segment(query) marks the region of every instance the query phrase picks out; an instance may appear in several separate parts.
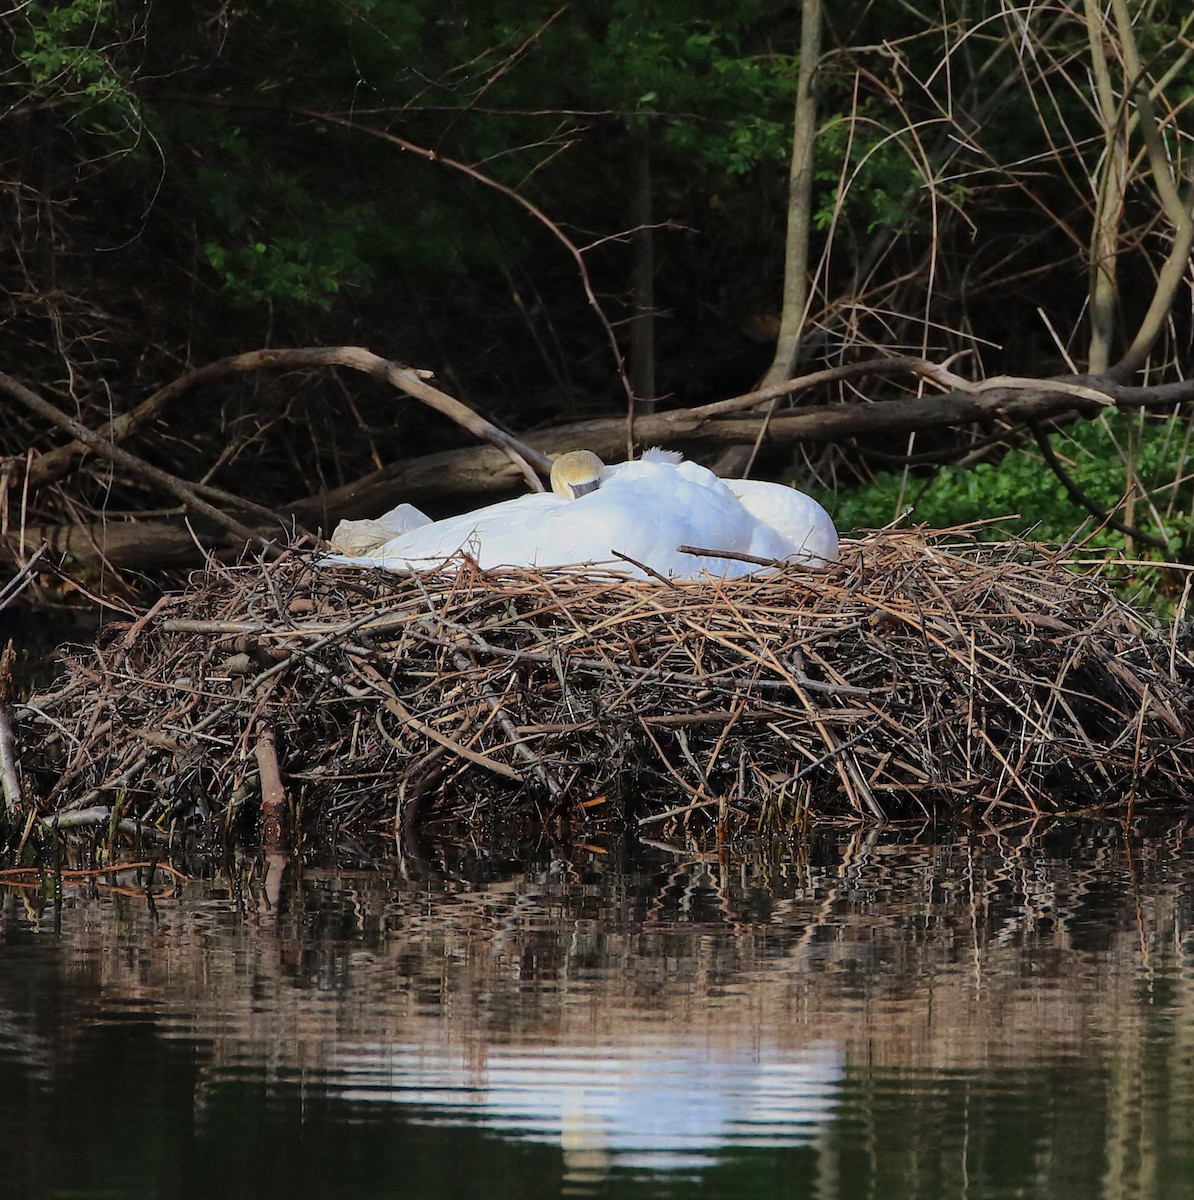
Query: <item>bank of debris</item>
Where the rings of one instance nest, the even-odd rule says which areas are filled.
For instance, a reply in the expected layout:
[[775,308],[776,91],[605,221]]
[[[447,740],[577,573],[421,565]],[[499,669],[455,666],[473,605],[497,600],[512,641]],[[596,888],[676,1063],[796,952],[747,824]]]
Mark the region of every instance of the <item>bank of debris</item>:
[[627,826],[655,833],[794,829],[819,820],[965,816],[978,821],[1082,809],[1124,809],[1189,797],[1194,781],[1193,665],[1186,649],[1123,601],[1096,568],[1077,568],[1059,552],[1020,542],[983,543],[963,531],[900,530],[844,541],[839,564],[821,572],[797,566],[726,582],[631,582],[608,570],[479,571],[467,559],[419,576],[323,567],[306,551],[231,569],[216,564],[136,621],[109,625],[95,645],[71,649],[56,688],[17,711],[24,803],[63,826],[108,821],[171,835],[243,832],[259,819],[263,800],[302,831],[327,833],[452,825],[472,831],[544,829],[562,837]]

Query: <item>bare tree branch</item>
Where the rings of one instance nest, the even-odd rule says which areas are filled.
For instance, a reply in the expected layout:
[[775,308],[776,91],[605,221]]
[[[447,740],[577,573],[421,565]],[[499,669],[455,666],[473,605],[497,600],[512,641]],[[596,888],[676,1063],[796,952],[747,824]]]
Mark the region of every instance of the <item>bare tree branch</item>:
[[1126,379],[1142,367],[1160,334],[1171,311],[1177,292],[1189,269],[1192,248],[1194,248],[1194,186],[1188,190],[1184,218],[1177,228],[1172,246],[1159,274],[1153,297],[1131,345],[1109,373],[1116,378]]
[[[459,401],[425,382],[420,372],[385,359],[361,347],[340,347],[256,350],[226,358],[184,374],[143,401],[140,405],[105,425],[94,435],[113,442],[125,439],[162,414],[173,403],[197,389],[240,373],[262,370],[328,366],[346,367],[378,378],[426,404],[479,437],[501,448],[535,491],[543,489],[534,471],[547,475],[552,463],[517,439],[496,426]],[[30,488],[39,488],[65,475],[90,445],[78,436],[74,442],[35,458],[28,468],[27,478]]]
[[1096,201],[1091,238],[1090,263],[1090,339],[1087,367],[1094,373],[1102,373],[1108,369],[1117,303],[1117,258],[1119,247],[1119,229],[1127,177],[1126,131],[1122,104],[1116,100],[1104,46],[1104,17],[1097,0],[1083,0],[1083,4],[1099,113],[1103,123],[1104,151],[1096,182]]
[[[267,548],[283,529],[276,531],[272,538],[248,527],[202,498],[193,485],[148,463],[93,432],[6,374],[0,373],[0,392],[8,395],[39,416],[61,429],[103,457],[137,477],[153,483],[175,496],[195,512],[209,518],[249,544],[260,545]],[[243,507],[245,503],[235,496],[220,494],[235,507]],[[212,494],[213,489],[205,488],[206,495]],[[281,526],[282,518],[274,517]]]

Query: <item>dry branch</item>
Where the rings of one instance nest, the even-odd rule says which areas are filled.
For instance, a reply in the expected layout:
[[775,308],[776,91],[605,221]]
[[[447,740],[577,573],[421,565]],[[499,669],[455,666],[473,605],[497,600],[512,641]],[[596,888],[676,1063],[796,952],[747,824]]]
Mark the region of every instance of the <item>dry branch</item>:
[[[697,407],[639,415],[636,426],[641,445],[755,445],[764,430],[770,444],[828,442],[966,426],[1018,428],[1036,423],[1099,415],[1106,407],[1168,411],[1194,399],[1194,380],[1134,387],[1107,376],[1076,375],[1040,381],[1009,376],[971,382],[937,364],[913,357],[890,357],[843,365],[819,371],[745,395]],[[266,523],[249,528],[221,513],[221,524],[241,530],[242,543],[275,539],[280,517],[304,527],[330,530],[341,519],[373,517],[403,500],[418,504],[443,500],[491,496],[517,488],[530,469],[547,470],[552,454],[585,446],[612,460],[621,455],[626,425],[621,417],[585,421],[529,435],[525,443],[497,429],[463,405],[421,381],[414,372],[355,346],[325,349],[259,351],[225,360],[176,382],[183,391],[231,373],[282,366],[340,365],[380,377],[454,419],[491,444],[393,463],[344,486],[290,502]],[[145,568],[197,561],[199,554],[192,532],[180,520],[62,526],[34,525],[0,539],[0,554],[15,559],[20,545],[47,544],[82,563],[107,562],[116,567]],[[927,381],[945,393],[848,404],[801,405],[758,415],[758,404],[841,381],[902,376]],[[170,488],[210,514],[207,497],[221,494],[166,476]],[[231,507],[253,509],[248,502],[229,498]],[[69,432],[77,424],[58,413]]]
[[[545,474],[550,470],[550,462],[454,398],[425,382],[420,372],[385,359],[359,346],[257,350],[226,358],[184,374],[128,412],[107,424],[95,436],[114,443],[127,439],[150,422],[160,417],[170,406],[196,390],[243,373],[268,370],[337,366],[349,368],[383,381],[417,399],[468,430],[480,439],[500,447],[533,488],[541,487],[531,466]],[[76,441],[36,458],[27,469],[29,487],[39,488],[65,475],[91,444],[52,415],[50,419],[74,434]]]
[[11,817],[21,809],[22,799],[19,777],[19,765],[9,715],[12,686],[12,672],[15,659],[15,650],[11,640],[0,652],[0,793],[3,797],[5,809]]
[[[226,493],[214,493],[214,489],[197,487],[170,473],[157,468],[95,433],[8,375],[0,373],[0,392],[9,396],[37,415],[71,435],[75,439],[133,476],[155,484],[176,497],[195,512],[208,518],[243,540],[246,544],[268,546],[284,529],[279,518],[258,506]],[[233,507],[255,509],[258,515],[270,516],[279,523],[270,537],[250,528],[204,499],[202,492],[210,496],[214,494]]]

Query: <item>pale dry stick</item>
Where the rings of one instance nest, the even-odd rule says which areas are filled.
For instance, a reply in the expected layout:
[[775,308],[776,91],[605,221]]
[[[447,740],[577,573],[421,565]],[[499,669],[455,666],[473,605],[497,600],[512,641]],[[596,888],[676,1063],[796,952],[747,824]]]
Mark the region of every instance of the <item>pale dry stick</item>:
[[807,694],[782,662],[768,649],[766,658],[745,652],[747,656],[770,667],[788,681],[826,745],[835,756],[834,763],[854,807],[861,815],[865,808],[880,822],[886,822],[886,814],[863,777],[853,755],[845,755],[841,743],[833,729],[812,704]]
[[813,205],[811,201],[817,108],[814,76],[820,65],[822,17],[822,0],[801,0],[801,23],[792,144],[789,166],[787,215],[780,331],[773,360],[764,379],[764,386],[790,378],[796,366],[809,305],[809,250]]
[[[63,811],[41,817],[39,823],[46,830],[52,831],[99,826],[111,826],[112,808],[104,806],[94,806],[83,810]],[[168,836],[165,832],[143,822],[130,818],[121,818],[116,823],[116,830],[129,836],[143,837],[148,836],[162,841]]]
[[1119,249],[1119,229],[1127,183],[1126,131],[1124,121],[1126,99],[1116,102],[1104,45],[1106,37],[1102,10],[1097,0],[1082,0],[1099,114],[1103,129],[1104,143],[1101,168],[1095,183],[1096,200],[1092,223],[1090,254],[1090,334],[1088,361],[1090,371],[1101,374],[1108,369],[1118,295],[1117,260]]
[[[1040,817],[1042,814],[1036,799],[1029,787],[1023,782],[1011,764],[990,738],[985,728],[980,725],[977,730],[979,737],[984,741],[995,758],[1029,805],[1029,809],[1035,817]],[[996,795],[986,811],[989,812],[991,807],[996,805],[1007,806],[1008,802],[1002,798],[1006,788],[996,782]]]
[[[1194,568],[1186,574],[1181,596],[1173,615],[1169,643],[1169,672],[1171,677],[1176,677],[1176,665],[1178,636],[1179,628],[1184,620],[1190,598],[1192,586],[1194,586]],[[1188,664],[1190,659],[1186,655]]]
[[[292,666],[295,657],[310,656],[323,646],[341,636],[342,630],[326,635],[308,647],[293,647],[288,657],[268,668],[246,684],[244,691],[214,709],[191,728],[190,733],[200,732],[221,721],[228,709],[237,707],[260,690],[263,685]],[[153,759],[153,747],[141,753],[115,778],[106,780],[91,789],[80,799],[72,803],[67,812],[91,803],[105,792],[129,786],[145,769]],[[348,626],[349,631],[370,619],[370,613]],[[311,658],[308,664],[315,668],[318,664]],[[98,706],[93,712],[93,721],[98,711]],[[84,749],[81,742],[79,753]]]
[[692,811],[716,802],[715,797],[705,795],[700,788],[696,788],[673,767],[659,743],[644,720],[640,717],[639,722],[641,727],[654,747],[665,769],[684,790],[696,798],[696,802],[685,811]]
[[975,395],[1002,389],[1017,389],[1054,392],[1108,407],[1116,407],[1116,396],[1110,391],[1085,383],[1056,379],[1035,379],[1020,376],[998,375],[975,381],[967,380],[944,367],[922,359],[913,361],[912,372],[937,384],[943,390]]
[[6,809],[10,818],[15,818],[22,807],[22,794],[19,775],[19,761],[8,712],[9,703],[13,687],[13,670],[16,658],[16,652],[13,642],[9,641],[0,652],[0,792],[3,796]]
[[[674,736],[684,758],[695,773],[703,791],[713,797],[713,789],[707,774],[697,761],[692,752],[686,733],[682,727],[675,727]],[[640,717],[640,724],[644,719]]]
[[258,768],[261,792],[260,801],[260,812],[263,844],[267,850],[284,848],[288,843],[287,830],[288,801],[280,770],[274,727],[260,720],[254,747],[254,752]]
[[[1088,639],[1086,643],[1087,650],[1104,664],[1108,671],[1112,674],[1139,699],[1143,700],[1148,695],[1148,685],[1140,682],[1118,659],[1098,642]],[[1080,637],[1082,633],[1067,622],[1041,614],[1023,614],[1023,619],[1051,630]],[[1188,732],[1180,720],[1168,705],[1153,697],[1152,707],[1179,738],[1187,736]]]
[[[715,676],[706,677],[667,668],[643,667],[630,663],[619,663],[585,656],[569,655],[563,660],[571,666],[577,666],[604,675],[629,675],[652,682],[665,685],[676,684],[707,688],[712,691],[732,692],[731,688],[717,682]],[[477,635],[474,645],[487,654],[550,665],[556,661],[556,656],[550,653],[496,646],[486,642]],[[811,690],[834,695],[869,696],[886,692],[887,688],[879,689],[862,688],[851,685],[840,686],[802,678],[802,685]],[[788,691],[788,685],[780,680],[758,679],[751,685],[761,690]],[[468,635],[471,631],[443,616],[440,621],[446,626]],[[412,636],[445,647],[451,644],[441,639],[432,639],[412,631]]]
[[[637,826],[640,827],[666,820],[673,817],[689,814],[708,808],[710,804],[715,803],[715,798],[693,800],[690,804],[674,807],[642,817],[637,819]],[[685,784],[689,791],[693,790],[689,785]]]
[[23,800],[19,775],[19,763],[15,743],[6,705],[0,700],[0,782],[7,812],[10,818],[16,818],[23,804]]
[[1194,246],[1194,186],[1187,191],[1184,219],[1177,227],[1171,248],[1160,270],[1154,295],[1131,344],[1120,359],[1109,371],[1115,378],[1125,378],[1142,367],[1160,334],[1171,311],[1174,300],[1189,270],[1191,251]]
[[46,552],[46,546],[42,545],[23,563],[17,572],[0,590],[0,610],[6,608],[32,581],[36,573],[37,564]]
[[1162,142],[1149,88],[1137,45],[1132,22],[1125,0],[1110,0],[1127,77],[1125,91],[1135,95],[1137,110],[1137,121],[1145,143],[1154,182],[1165,213],[1173,224],[1180,225],[1184,215],[1184,209],[1178,193],[1171,165]]

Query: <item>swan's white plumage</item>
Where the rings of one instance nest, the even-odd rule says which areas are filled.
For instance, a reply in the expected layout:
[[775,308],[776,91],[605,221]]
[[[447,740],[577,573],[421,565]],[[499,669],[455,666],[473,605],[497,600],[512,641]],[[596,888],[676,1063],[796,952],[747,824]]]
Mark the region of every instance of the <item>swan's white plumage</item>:
[[[502,566],[548,567],[606,562],[620,573],[642,578],[651,572],[674,578],[698,578],[704,573],[734,578],[760,569],[757,565],[711,555],[697,556],[679,552],[681,544],[766,558],[814,562],[836,559],[837,537],[826,512],[810,498],[779,485],[719,480],[712,472],[669,451],[646,452],[640,460],[606,468],[588,451],[562,457],[553,473],[553,486],[564,492],[526,496],[403,532],[361,557],[336,556],[329,561],[396,569],[432,567],[463,550],[484,569]],[[644,565],[647,571],[614,556],[615,552]],[[585,487],[600,481],[595,490],[584,492]]]
[[724,482],[744,507],[760,524],[780,534],[791,547],[782,557],[797,561],[820,563],[837,561],[839,538],[830,514],[813,498],[791,487],[762,481],[731,479]]

